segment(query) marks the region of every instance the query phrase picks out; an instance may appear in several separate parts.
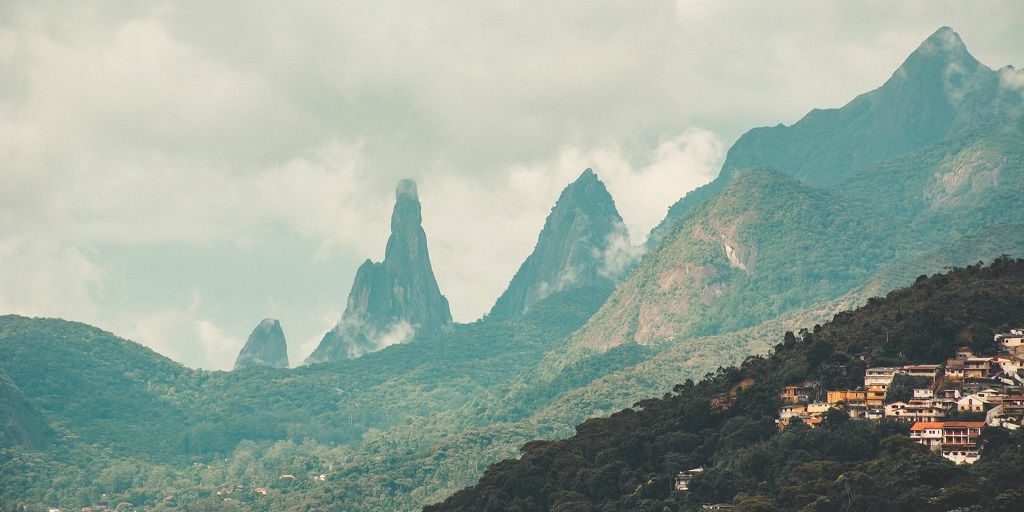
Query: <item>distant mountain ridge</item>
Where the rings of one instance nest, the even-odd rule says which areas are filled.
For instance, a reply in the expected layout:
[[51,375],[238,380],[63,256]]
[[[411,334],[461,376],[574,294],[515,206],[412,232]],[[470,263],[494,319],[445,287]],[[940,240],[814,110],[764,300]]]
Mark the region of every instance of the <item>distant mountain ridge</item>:
[[628,232],[610,194],[594,172],[588,167],[576,181],[565,187],[546,220],[534,250],[519,268],[506,290],[498,299],[487,317],[494,320],[502,320],[522,315],[537,301],[556,292],[591,286],[613,288],[638,257],[637,251],[630,245]]
[[407,179],[399,182],[391,222],[391,234],[387,243],[384,261],[377,264],[368,259],[358,269],[348,299],[346,309],[336,327],[327,333],[306,362],[311,363],[353,358],[395,344],[408,342],[415,337],[431,337],[450,330],[452,319],[447,299],[441,294],[430,263],[425,232],[422,227],[422,216],[416,183]]
[[755,128],[747,132],[730,148],[719,175],[715,180],[689,193],[671,206],[665,219],[651,231],[648,245],[653,246],[674,220],[698,203],[723,190],[739,171],[753,166],[768,165],[812,185],[843,193],[842,183],[855,178],[858,169],[926,148],[986,124],[1019,116],[1024,109],[1024,82],[1020,72],[1008,67],[995,71],[982,64],[971,55],[958,34],[948,27],[942,27],[925,40],[881,87],[858,96],[839,109],[814,109],[793,125]]

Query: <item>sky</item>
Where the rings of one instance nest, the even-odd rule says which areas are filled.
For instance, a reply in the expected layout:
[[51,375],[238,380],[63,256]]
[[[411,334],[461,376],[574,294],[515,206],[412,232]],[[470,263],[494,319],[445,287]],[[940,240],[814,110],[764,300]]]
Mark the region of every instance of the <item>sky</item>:
[[397,180],[417,180],[433,269],[457,322],[471,322],[488,311],[534,245],[544,220],[562,189],[589,166],[606,183],[637,245],[683,194],[715,177],[730,145],[750,127],[793,123],[813,108],[835,108],[882,84],[920,43],[942,25],[956,29],[974,56],[990,67],[1024,66],[1024,11],[1016,1],[744,2],[722,0],[511,2],[283,2],[201,1],[76,2],[0,1],[0,314],[58,317],[99,326],[192,367],[229,370],[251,330],[266,316],[281,320],[293,366],[301,362],[340,318],[357,266],[366,259],[382,260]]

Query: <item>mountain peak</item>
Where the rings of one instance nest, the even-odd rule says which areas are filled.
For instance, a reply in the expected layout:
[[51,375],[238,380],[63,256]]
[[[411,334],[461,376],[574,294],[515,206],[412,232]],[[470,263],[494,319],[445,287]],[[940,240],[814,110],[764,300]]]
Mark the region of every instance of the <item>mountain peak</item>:
[[974,75],[985,66],[973,57],[958,34],[949,27],[941,27],[920,44],[908,57],[885,85],[899,88],[900,84],[909,81],[923,81],[926,85],[941,84],[948,94],[962,95],[962,90],[971,82]]
[[396,199],[409,198],[418,201],[418,193],[416,183],[413,179],[401,179],[396,186]]
[[416,337],[434,336],[449,330],[452,322],[448,301],[440,292],[430,263],[416,183],[410,179],[402,179],[396,187],[396,200],[391,221],[391,234],[387,242],[384,261],[378,264],[368,259],[357,270],[345,311],[336,327],[326,334],[318,347],[306,360],[310,363],[359,357],[393,344],[405,343]]
[[408,179],[401,179],[396,188],[396,201],[392,215],[391,226],[392,232],[394,233],[404,230],[415,230],[419,229],[422,222],[421,205],[419,201],[417,187],[415,181]]
[[504,320],[524,314],[533,304],[554,293],[590,286],[612,288],[639,257],[638,250],[630,245],[626,228],[610,194],[592,169],[587,168],[574,183],[565,187],[546,220],[533,253],[525,260],[502,295],[497,301],[488,316],[492,319]]
[[596,173],[589,167],[585,169],[574,183],[579,183],[589,181],[599,181]]
[[918,51],[939,52],[948,54],[953,53],[967,53],[967,49],[959,35],[951,28],[947,26],[943,26],[938,29],[923,42],[919,47]]
[[249,367],[264,366],[276,368],[288,368],[287,347],[285,337],[279,321],[272,318],[266,318],[260,322],[251,334],[237,357],[234,369]]

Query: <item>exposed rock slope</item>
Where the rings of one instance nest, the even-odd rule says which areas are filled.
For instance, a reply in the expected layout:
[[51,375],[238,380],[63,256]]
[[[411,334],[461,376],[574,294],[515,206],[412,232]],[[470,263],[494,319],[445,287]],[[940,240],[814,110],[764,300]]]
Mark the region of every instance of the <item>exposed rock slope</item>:
[[266,318],[251,333],[246,343],[241,350],[235,363],[234,369],[262,366],[277,368],[285,368],[289,367],[287,352],[287,346],[284,334],[279,321],[275,319]]
[[503,320],[524,314],[534,303],[556,292],[591,286],[612,288],[637,259],[638,251],[630,246],[628,232],[610,194],[594,172],[588,167],[576,181],[565,188],[546,220],[534,250],[517,271],[509,286],[490,311],[489,318]]

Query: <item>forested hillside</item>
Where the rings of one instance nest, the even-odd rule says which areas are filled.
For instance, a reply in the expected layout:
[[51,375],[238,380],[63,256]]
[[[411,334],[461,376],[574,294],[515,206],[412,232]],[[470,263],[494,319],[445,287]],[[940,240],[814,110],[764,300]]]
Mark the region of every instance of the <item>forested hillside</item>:
[[[178,496],[163,506],[190,502],[209,495],[231,480],[221,467],[208,470],[206,465],[225,456],[258,453],[261,462],[245,464],[235,482],[269,479],[290,471],[321,473],[345,460],[342,454],[315,455],[336,446],[372,441],[382,430],[464,405],[484,390],[497,388],[578,327],[601,305],[609,290],[584,288],[551,296],[534,307],[528,315],[508,322],[483,322],[462,326],[449,336],[401,346],[353,360],[292,369],[251,368],[233,372],[212,372],[188,369],[137,344],[83,324],[53,319],[32,319],[14,316],[0,317],[0,369],[11,377],[0,382],[12,391],[0,404],[0,412],[13,411],[12,418],[4,417],[4,444],[0,449],[0,479],[20,484],[1,487],[0,503],[35,502],[86,505],[118,499],[154,505],[167,496]],[[122,476],[115,482],[89,476],[109,470]],[[437,433],[455,433],[465,422],[452,422]],[[55,479],[76,483],[61,487],[44,484]]]
[[[907,423],[852,421],[844,414],[828,415],[819,429],[798,424],[779,431],[774,421],[780,405],[779,393],[785,385],[813,379],[835,385],[862,380],[866,364],[860,356],[871,356],[877,364],[936,363],[950,356],[965,343],[980,351],[995,349],[992,332],[1024,324],[1024,260],[999,259],[988,266],[976,265],[929,277],[921,276],[914,285],[871,300],[858,310],[838,314],[828,323],[782,337],[769,355],[748,357],[741,365],[722,368],[699,382],[682,382],[662,398],[644,400],[607,418],[591,419],[577,427],[575,435],[563,441],[535,441],[522,446],[522,459],[505,461],[489,467],[478,485],[424,510],[698,510],[702,503],[737,502],[739,510],[927,510],[980,506],[979,510],[1015,510],[1024,487],[1015,475],[1024,469],[1024,434],[995,430],[983,432],[981,462],[961,468],[906,439]],[[672,492],[672,477],[680,471],[701,466],[705,470],[691,481],[690,492]]]

